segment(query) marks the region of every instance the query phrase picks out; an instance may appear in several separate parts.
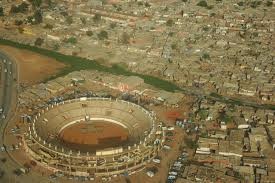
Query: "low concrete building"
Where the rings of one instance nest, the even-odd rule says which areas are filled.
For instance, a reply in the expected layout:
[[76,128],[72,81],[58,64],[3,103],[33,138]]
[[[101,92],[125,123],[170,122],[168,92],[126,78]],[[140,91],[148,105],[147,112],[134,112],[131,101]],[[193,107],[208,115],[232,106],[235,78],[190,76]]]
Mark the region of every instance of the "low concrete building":
[[275,125],[269,125],[271,126],[267,126],[268,138],[269,142],[271,145],[274,151],[275,149]]
[[137,87],[143,84],[144,82],[145,81],[141,78],[136,76],[131,76],[127,77],[121,81],[120,82],[118,86],[118,89],[119,87],[121,91],[126,91],[133,90]]
[[219,144],[218,154],[220,155],[227,156],[234,156],[241,157],[243,156],[242,151],[243,146],[242,143],[241,143],[237,141],[220,141]]

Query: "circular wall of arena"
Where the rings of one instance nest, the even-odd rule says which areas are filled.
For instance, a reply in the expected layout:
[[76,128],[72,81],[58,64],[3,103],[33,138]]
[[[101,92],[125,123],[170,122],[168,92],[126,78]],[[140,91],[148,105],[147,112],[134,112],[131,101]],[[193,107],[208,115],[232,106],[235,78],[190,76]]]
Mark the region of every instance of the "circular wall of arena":
[[[73,175],[80,174],[83,176],[89,176],[93,175],[102,176],[116,174],[121,172],[134,170],[142,166],[156,155],[161,143],[161,137],[156,134],[155,115],[138,105],[122,100],[114,100],[107,98],[84,98],[65,101],[54,105],[49,106],[37,113],[33,118],[29,128],[28,134],[25,138],[26,142],[26,149],[33,159],[39,163],[46,164],[48,168],[64,172]],[[67,161],[69,156],[70,162]]]

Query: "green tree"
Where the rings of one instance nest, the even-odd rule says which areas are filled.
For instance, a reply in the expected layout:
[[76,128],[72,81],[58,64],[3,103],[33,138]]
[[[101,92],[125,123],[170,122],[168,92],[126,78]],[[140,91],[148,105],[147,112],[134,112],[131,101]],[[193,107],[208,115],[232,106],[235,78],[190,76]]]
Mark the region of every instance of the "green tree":
[[101,0],[102,5],[106,5],[107,4],[107,0]]
[[206,1],[205,0],[201,0],[201,1],[197,3],[197,6],[206,7],[208,7],[208,5]]
[[269,7],[273,5],[273,2],[268,0],[266,3],[266,7],[267,6]]
[[172,50],[178,49],[177,48],[177,44],[175,43],[174,42],[171,46]]
[[23,2],[19,5],[17,7],[16,5],[12,5],[10,11],[10,13],[26,13],[28,11],[28,7],[29,5],[27,3]]
[[34,19],[33,24],[39,24],[43,22],[43,18],[42,13],[40,10],[36,10],[33,16]]
[[255,8],[257,8],[260,4],[261,6],[261,1],[252,1],[250,5],[250,7]]
[[48,23],[43,27],[46,29],[53,29],[53,25]]
[[77,39],[75,37],[72,37],[68,38],[65,42],[73,44],[76,44],[77,43]]
[[202,58],[206,60],[210,60],[210,55],[207,53],[203,53]]
[[65,11],[61,11],[60,14],[65,17],[67,17],[69,14]]
[[101,40],[108,39],[108,33],[105,31],[104,30],[100,31],[100,33],[98,34],[98,38]]
[[145,2],[144,6],[145,4],[145,7],[151,7],[151,5],[147,2]]
[[38,38],[36,39],[34,44],[36,45],[34,46],[40,46],[44,43],[44,39],[40,38]]
[[66,16],[66,22],[69,26],[70,25],[73,23],[73,19],[72,16],[68,16],[67,18]]
[[53,47],[54,52],[55,51],[59,50],[60,46],[59,44],[55,44]]
[[166,23],[167,26],[171,27],[173,24],[173,20],[171,19],[169,19]]
[[95,23],[99,23],[101,20],[101,15],[99,14],[95,14],[93,18],[93,19]]
[[36,8],[37,8],[41,6],[42,2],[42,0],[29,0],[29,1],[35,9]]
[[17,6],[13,5],[12,5],[10,9],[10,13],[18,13]]
[[83,25],[86,25],[87,21],[86,23],[86,18],[85,17],[81,17],[80,19]]
[[121,42],[124,44],[129,44],[130,42],[130,37],[128,33],[124,32],[123,33],[121,37]]
[[0,16],[4,16],[4,11],[3,7],[0,7]]
[[0,179],[2,179],[5,174],[5,171],[4,170],[0,170]]
[[93,32],[89,30],[90,31],[86,31],[86,35],[90,37],[93,35]]
[[114,29],[116,27],[116,23],[112,22],[110,25],[110,28]]
[[52,0],[45,0],[45,3],[50,7],[54,6],[53,5],[53,4]]
[[23,21],[21,20],[15,20],[15,23],[13,23],[17,26],[19,26],[23,24]]
[[236,5],[240,6],[244,6],[244,2],[241,1],[236,3],[238,4]]
[[187,147],[191,149],[196,149],[197,148],[197,144],[196,141],[195,141],[190,138],[186,137],[185,139],[184,137],[184,141]]

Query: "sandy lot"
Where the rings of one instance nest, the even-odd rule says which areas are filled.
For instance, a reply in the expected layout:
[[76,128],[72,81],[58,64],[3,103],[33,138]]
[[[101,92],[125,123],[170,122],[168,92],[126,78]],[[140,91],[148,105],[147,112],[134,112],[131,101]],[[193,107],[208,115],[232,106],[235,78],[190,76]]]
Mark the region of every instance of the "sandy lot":
[[18,69],[19,71],[19,79],[20,83],[27,85],[31,85],[36,84],[54,75],[63,68],[65,67],[65,64],[59,62],[54,59],[26,50],[14,48],[12,47],[0,45],[0,49],[2,50],[8,55],[15,60],[16,60]]

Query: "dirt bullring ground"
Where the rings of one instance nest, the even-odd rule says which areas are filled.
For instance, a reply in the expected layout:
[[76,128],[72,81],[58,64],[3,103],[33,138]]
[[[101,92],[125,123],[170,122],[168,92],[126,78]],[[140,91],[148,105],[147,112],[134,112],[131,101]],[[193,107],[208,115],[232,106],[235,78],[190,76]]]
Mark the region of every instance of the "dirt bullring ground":
[[65,145],[73,149],[80,149],[83,151],[87,151],[87,147],[89,151],[93,149],[95,150],[99,148],[106,148],[118,146],[127,141],[128,133],[128,131],[119,125],[102,121],[94,121],[90,123],[84,122],[83,122],[72,125],[62,130],[59,136],[62,140],[64,144]]

